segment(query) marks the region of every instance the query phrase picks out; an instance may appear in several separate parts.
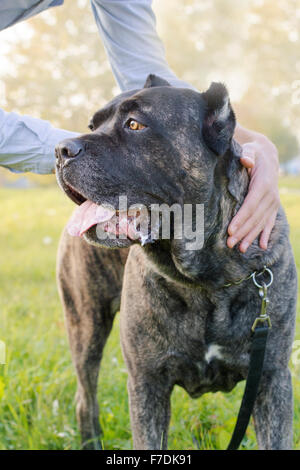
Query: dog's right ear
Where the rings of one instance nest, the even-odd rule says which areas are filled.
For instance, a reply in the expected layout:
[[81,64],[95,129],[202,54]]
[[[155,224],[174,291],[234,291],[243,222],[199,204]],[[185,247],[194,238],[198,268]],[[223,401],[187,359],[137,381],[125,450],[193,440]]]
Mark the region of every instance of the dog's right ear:
[[231,106],[227,89],[222,83],[212,83],[209,89],[200,95],[204,101],[205,106],[202,132],[203,138],[207,146],[217,155],[224,155],[229,148],[230,147],[236,123],[235,115]]
[[168,82],[164,79],[154,74],[150,74],[147,78],[145,83],[144,88],[148,88],[166,86],[171,86],[169,82]]

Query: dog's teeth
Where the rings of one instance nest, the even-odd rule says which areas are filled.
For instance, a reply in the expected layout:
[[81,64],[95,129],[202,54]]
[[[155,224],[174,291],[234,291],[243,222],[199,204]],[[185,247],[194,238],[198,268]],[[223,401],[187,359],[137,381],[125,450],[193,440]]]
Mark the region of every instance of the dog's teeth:
[[150,237],[152,236],[147,235],[149,236],[141,236],[140,240],[141,242],[141,246],[143,246],[150,243],[152,243],[155,241]]

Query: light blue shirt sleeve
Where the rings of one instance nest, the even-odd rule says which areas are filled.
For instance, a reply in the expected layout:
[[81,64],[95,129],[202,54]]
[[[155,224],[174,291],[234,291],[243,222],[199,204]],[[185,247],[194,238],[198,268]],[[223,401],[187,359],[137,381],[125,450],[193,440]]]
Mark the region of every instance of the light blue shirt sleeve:
[[[14,172],[33,172],[43,174],[51,173],[54,169],[55,158],[54,153],[55,145],[63,139],[76,136],[78,134],[52,127],[51,124],[45,121],[27,116],[21,116],[14,113],[8,113],[0,109],[0,165],[9,169]],[[37,14],[46,9],[63,4],[63,0],[0,0],[0,30],[4,29],[18,22],[26,19]]]
[[98,28],[116,80],[121,90],[124,91],[143,87],[147,77],[151,73],[158,75],[167,80],[173,86],[193,88],[189,84],[179,79],[170,68],[166,60],[163,44],[158,36],[156,29],[156,21],[154,13],[152,9],[152,0],[91,0],[92,8]]
[[79,134],[72,132],[52,127],[49,122],[27,116],[21,116],[15,113],[8,113],[0,109],[0,165],[5,167],[15,172],[32,172],[42,174],[48,174],[53,172],[55,165],[55,154],[54,152],[56,144],[65,139],[74,137]]
[[58,6],[63,4],[64,0],[0,0],[0,30],[7,28],[19,22],[27,19],[45,10],[53,7]]

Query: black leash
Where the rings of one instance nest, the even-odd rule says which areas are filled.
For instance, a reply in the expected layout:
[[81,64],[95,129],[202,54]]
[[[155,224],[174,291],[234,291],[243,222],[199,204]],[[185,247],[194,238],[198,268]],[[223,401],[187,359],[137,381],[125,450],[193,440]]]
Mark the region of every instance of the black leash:
[[239,447],[247,429],[253,409],[262,373],[266,344],[269,330],[269,326],[264,326],[260,327],[257,327],[253,335],[253,340],[251,350],[250,362],[248,374],[243,397],[238,416],[234,431],[229,444],[226,450],[237,450]]
[[[254,283],[259,290],[259,294],[262,300],[261,311],[258,317],[256,318],[252,327],[252,343],[251,347],[249,368],[244,393],[233,434],[227,450],[237,450],[239,447],[247,429],[252,413],[254,406],[263,369],[264,359],[268,335],[271,325],[270,317],[267,313],[267,306],[269,301],[267,295],[267,290],[273,281],[273,274],[271,270],[265,267],[263,271],[259,273],[256,272],[251,275]],[[265,282],[258,284],[257,277],[262,276],[265,272],[271,277],[267,285]]]

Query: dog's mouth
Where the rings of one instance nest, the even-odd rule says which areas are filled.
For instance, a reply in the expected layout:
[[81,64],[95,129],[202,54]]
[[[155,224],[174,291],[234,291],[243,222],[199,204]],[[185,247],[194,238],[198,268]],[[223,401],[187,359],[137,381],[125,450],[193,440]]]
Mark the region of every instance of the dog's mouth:
[[103,203],[103,204],[96,203],[88,199],[65,181],[59,178],[62,188],[69,198],[78,205],[71,217],[67,225],[67,230],[70,235],[79,237],[91,235],[93,239],[97,238],[100,244],[106,238],[131,241],[132,242],[137,241],[144,245],[153,241],[156,235],[159,234],[159,224],[157,224],[154,235],[153,228],[150,223],[150,214],[144,207],[141,211],[137,205],[134,209],[124,210],[116,210],[112,205]]
[[83,195],[78,192],[71,186],[64,181],[63,184],[63,189],[70,199],[78,205],[80,205],[86,202],[87,200]]
[[61,168],[58,164],[56,167],[56,178],[59,185],[62,190],[75,204],[80,205],[87,201],[87,198],[68,183],[65,180],[62,174]]
[[140,224],[140,219],[141,215],[138,211],[135,215],[129,215],[127,211],[119,211],[108,205],[100,205],[86,199],[74,212],[67,226],[69,234],[73,236],[82,236],[91,228],[97,225],[97,233],[105,232],[122,238],[123,237],[135,240],[140,233],[137,226]]

